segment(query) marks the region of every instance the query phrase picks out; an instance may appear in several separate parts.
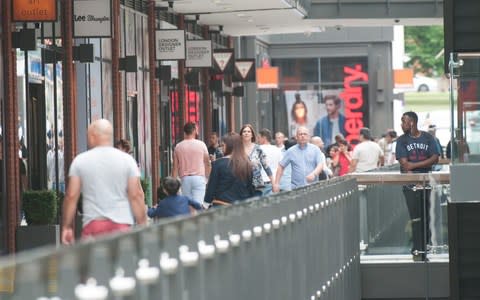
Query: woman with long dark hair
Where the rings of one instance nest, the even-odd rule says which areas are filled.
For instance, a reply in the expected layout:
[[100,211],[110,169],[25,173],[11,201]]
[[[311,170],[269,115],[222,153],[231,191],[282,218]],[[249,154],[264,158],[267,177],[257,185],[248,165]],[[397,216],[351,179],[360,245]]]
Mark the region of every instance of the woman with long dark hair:
[[256,135],[252,125],[250,124],[244,124],[240,130],[241,139],[243,144],[244,150],[245,153],[252,164],[253,170],[253,185],[255,189],[255,196],[261,196],[265,187],[266,182],[263,179],[261,171],[264,170],[271,184],[273,181],[273,173],[268,165],[267,158],[265,153],[256,142]]
[[212,168],[207,185],[204,202],[216,206],[229,205],[236,201],[243,200],[253,196],[254,190],[252,183],[252,164],[245,153],[240,135],[235,133],[231,133],[223,138],[223,147],[224,157],[216,160],[212,163]]

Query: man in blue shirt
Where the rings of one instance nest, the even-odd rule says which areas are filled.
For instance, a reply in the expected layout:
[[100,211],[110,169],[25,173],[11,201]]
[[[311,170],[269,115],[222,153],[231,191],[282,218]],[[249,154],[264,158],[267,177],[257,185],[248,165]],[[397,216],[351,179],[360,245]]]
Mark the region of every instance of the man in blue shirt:
[[[400,164],[400,169],[402,173],[427,173],[432,170],[432,166],[438,162],[440,153],[435,140],[433,136],[427,132],[419,131],[417,127],[418,117],[416,113],[411,111],[403,114],[401,126],[404,134],[397,139],[396,150],[396,156]],[[428,216],[429,207],[430,189],[416,185],[405,185],[403,190],[410,217],[412,228],[412,237],[413,243],[412,252],[414,260],[426,260],[426,245],[429,239],[430,233],[428,226],[429,219]]]
[[321,155],[321,152],[317,146],[309,143],[310,137],[308,129],[302,125],[296,132],[296,136],[297,144],[286,151],[284,156],[278,166],[273,186],[273,192],[278,192],[280,189],[279,184],[285,167],[291,165],[292,170],[291,173],[291,177],[292,189],[304,186],[318,181],[318,176],[322,171],[325,162]]
[[328,95],[324,97],[324,101],[327,115],[323,117],[317,121],[313,132],[314,136],[318,136],[321,137],[327,147],[335,142],[334,137],[339,134],[343,135],[343,137],[347,137],[347,133],[345,129],[345,116],[340,112],[341,106],[341,99],[334,95]]
[[166,177],[163,182],[163,188],[165,192],[168,196],[160,201],[156,207],[149,208],[147,212],[148,217],[153,218],[157,218],[172,217],[182,215],[187,215],[191,213],[194,209],[198,210],[202,209],[201,205],[197,202],[185,196],[177,195],[179,189],[181,184],[179,180],[175,178],[171,177]]

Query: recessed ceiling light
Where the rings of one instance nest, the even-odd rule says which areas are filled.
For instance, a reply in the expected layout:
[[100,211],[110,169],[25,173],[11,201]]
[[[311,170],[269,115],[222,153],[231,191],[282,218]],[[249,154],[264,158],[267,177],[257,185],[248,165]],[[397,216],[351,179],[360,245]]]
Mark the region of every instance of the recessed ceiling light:
[[253,19],[249,19],[246,21],[252,23],[253,21]]
[[239,17],[243,17],[246,15],[243,13],[238,13],[237,16]]

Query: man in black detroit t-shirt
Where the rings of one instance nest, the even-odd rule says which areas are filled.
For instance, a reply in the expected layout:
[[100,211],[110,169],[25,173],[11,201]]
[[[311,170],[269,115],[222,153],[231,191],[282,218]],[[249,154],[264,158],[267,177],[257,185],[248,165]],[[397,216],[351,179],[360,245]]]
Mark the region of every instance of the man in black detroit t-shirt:
[[[401,173],[427,173],[431,171],[433,165],[437,163],[440,154],[435,140],[433,136],[427,132],[418,130],[417,126],[418,120],[418,115],[414,112],[410,111],[403,114],[401,121],[401,126],[404,134],[397,139],[396,150],[396,156],[400,164]],[[426,256],[426,244],[430,236],[427,222],[424,229],[425,220],[424,215],[427,214],[426,220],[428,223],[428,212],[430,193],[430,189],[424,189],[414,185],[408,185],[403,187],[403,191],[409,212],[412,228],[412,239],[413,241],[412,254],[414,254],[414,260],[425,260]],[[425,237],[425,232],[429,233]]]

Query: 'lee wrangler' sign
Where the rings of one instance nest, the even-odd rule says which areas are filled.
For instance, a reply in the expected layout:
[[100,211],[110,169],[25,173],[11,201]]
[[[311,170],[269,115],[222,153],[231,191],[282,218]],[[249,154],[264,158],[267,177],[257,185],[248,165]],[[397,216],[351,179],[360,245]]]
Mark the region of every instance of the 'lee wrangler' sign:
[[112,37],[112,21],[111,0],[74,0],[74,37],[78,38],[83,37]]
[[56,0],[13,0],[13,21],[22,22],[52,22],[57,20],[57,13]]

